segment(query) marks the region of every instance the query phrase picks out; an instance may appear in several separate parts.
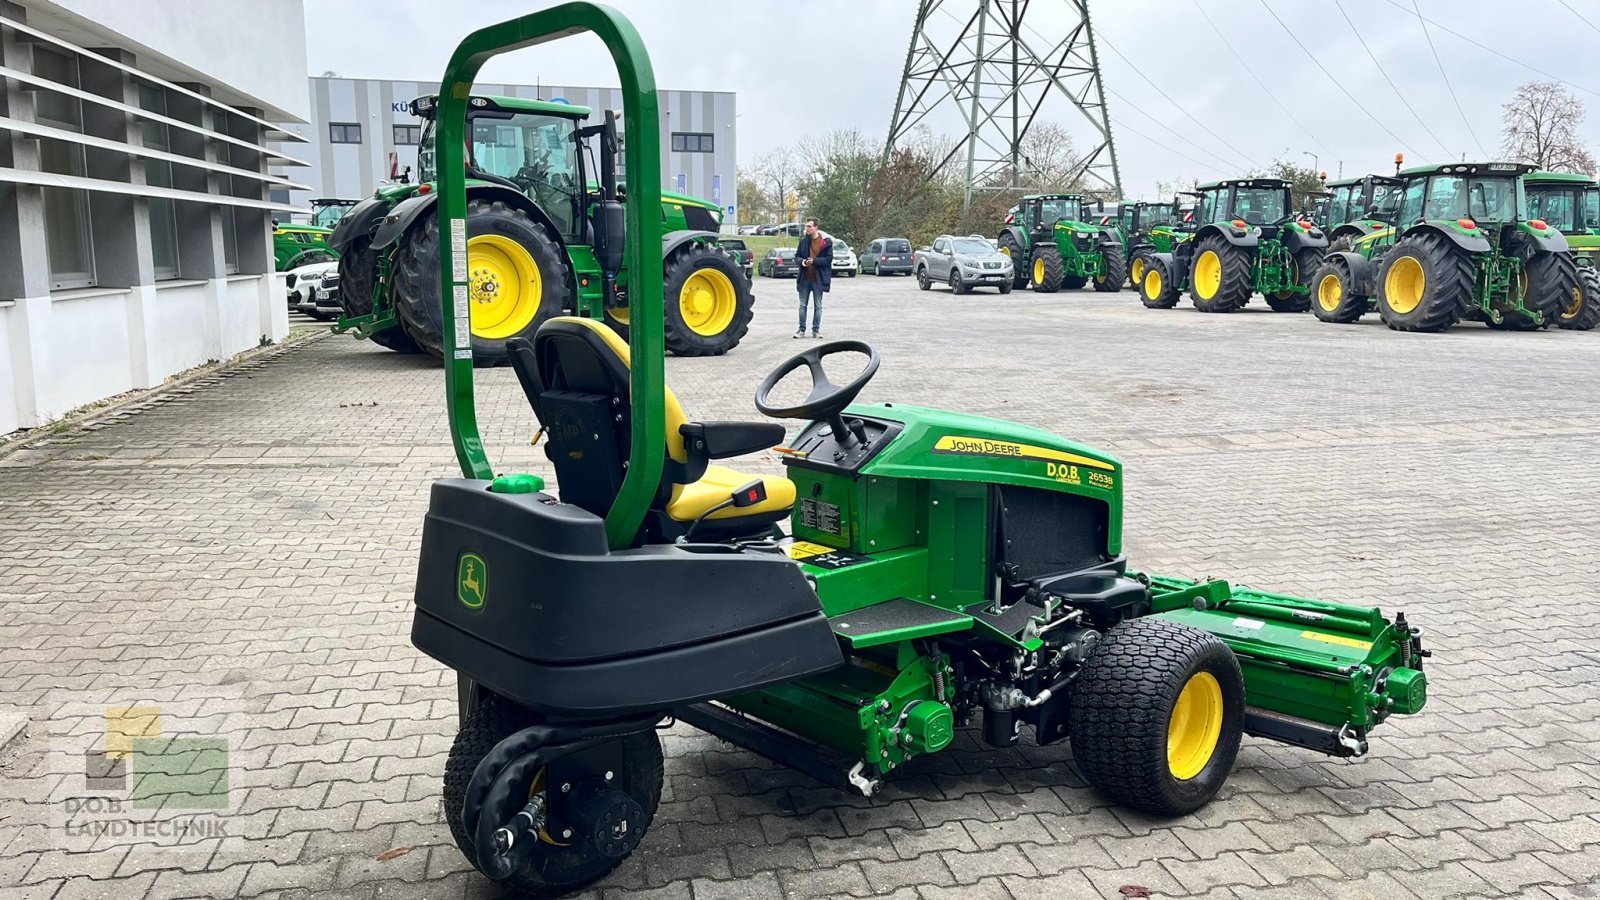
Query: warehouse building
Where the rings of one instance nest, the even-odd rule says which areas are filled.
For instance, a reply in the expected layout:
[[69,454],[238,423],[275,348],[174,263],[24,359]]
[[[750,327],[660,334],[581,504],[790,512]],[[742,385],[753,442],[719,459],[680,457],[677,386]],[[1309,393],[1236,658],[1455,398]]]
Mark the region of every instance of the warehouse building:
[[[437,91],[437,82],[427,82],[318,77],[310,78],[310,125],[284,127],[305,140],[273,146],[275,150],[302,159],[308,168],[296,172],[296,179],[313,186],[309,192],[278,188],[274,195],[285,206],[304,206],[314,197],[359,198],[370,194],[379,184],[415,169],[423,122],[407,111],[411,99]],[[736,221],[736,95],[729,92],[661,91],[662,187],[716,202],[729,213],[725,221]],[[623,108],[620,90],[605,88],[479,83],[474,86],[475,93],[566,102],[595,110]]]
[[0,434],[48,422],[81,405],[134,389],[155,387],[175,373],[286,337],[288,326],[283,281],[274,271],[271,191],[304,187],[290,175],[299,162],[267,146],[287,146],[300,139],[272,123],[304,120],[309,112],[305,78],[304,13],[301,0],[253,0],[248,4],[158,4],[105,0],[0,0]]

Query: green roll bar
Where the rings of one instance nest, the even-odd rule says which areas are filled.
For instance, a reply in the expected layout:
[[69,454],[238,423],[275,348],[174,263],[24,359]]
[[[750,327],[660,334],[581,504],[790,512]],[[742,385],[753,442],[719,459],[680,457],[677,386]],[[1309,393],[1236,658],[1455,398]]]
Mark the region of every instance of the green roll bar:
[[437,210],[441,240],[449,240],[449,252],[440,253],[447,408],[457,458],[465,477],[486,480],[494,477],[479,431],[474,399],[467,254],[464,136],[465,116],[474,78],[484,63],[493,56],[585,32],[597,35],[611,54],[620,78],[628,136],[624,149],[626,171],[634,174],[626,196],[627,266],[632,273],[628,295],[630,334],[632,421],[630,454],[620,492],[604,520],[613,550],[632,544],[660,482],[665,456],[663,285],[660,279],[639,276],[660,269],[661,224],[658,210],[662,209],[659,179],[650,176],[661,171],[659,105],[652,65],[636,28],[614,8],[587,2],[572,2],[474,31],[458,45],[441,80],[437,118]]

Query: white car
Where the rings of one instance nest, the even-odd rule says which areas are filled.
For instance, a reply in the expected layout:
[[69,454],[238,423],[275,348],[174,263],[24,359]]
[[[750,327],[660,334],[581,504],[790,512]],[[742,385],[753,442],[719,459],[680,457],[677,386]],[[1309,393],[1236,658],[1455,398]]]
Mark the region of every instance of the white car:
[[290,271],[286,277],[289,307],[321,320],[333,319],[343,314],[339,294],[339,277],[336,262],[320,262],[299,267]]
[[833,256],[832,269],[835,274],[842,274],[848,277],[855,277],[859,272],[859,264],[856,254],[848,245],[837,239],[833,239]]

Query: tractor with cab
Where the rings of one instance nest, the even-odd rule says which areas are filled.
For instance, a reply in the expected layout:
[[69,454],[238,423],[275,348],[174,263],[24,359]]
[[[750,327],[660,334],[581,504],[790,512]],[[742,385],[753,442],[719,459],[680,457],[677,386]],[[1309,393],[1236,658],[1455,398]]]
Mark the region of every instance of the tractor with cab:
[[1523,176],[1530,218],[1544,221],[1563,233],[1577,267],[1578,283],[1577,292],[1557,311],[1555,323],[1560,328],[1572,330],[1590,330],[1600,323],[1600,183],[1589,176],[1571,173],[1536,171]]
[[1014,288],[1031,286],[1035,292],[1054,293],[1063,288],[1079,289],[1092,281],[1097,292],[1119,291],[1126,277],[1126,259],[1122,242],[1115,228],[1099,222],[1105,206],[1101,201],[1098,213],[1084,196],[1077,194],[1026,195],[1009,211],[997,239],[998,250],[1012,259]]
[[1122,244],[1125,258],[1129,261],[1127,266],[1128,282],[1134,289],[1138,289],[1150,255],[1156,253],[1170,253],[1181,236],[1183,211],[1177,197],[1169,203],[1142,201],[1123,201],[1118,204],[1116,229]]

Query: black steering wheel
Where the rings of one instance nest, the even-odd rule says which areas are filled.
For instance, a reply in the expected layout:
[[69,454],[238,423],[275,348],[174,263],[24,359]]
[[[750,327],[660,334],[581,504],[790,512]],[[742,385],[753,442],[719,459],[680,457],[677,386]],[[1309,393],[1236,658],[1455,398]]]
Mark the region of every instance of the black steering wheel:
[[[783,362],[764,379],[757,388],[754,402],[759,411],[768,416],[779,418],[836,419],[873,377],[881,362],[876,350],[863,341],[845,340],[826,343],[799,354]],[[772,389],[789,374],[802,366],[808,367],[812,381],[810,395],[796,406],[776,407],[768,400]],[[822,363],[827,356],[845,352],[866,354],[870,359],[862,372],[845,385],[836,385],[827,378]],[[836,421],[835,432],[844,431]]]

